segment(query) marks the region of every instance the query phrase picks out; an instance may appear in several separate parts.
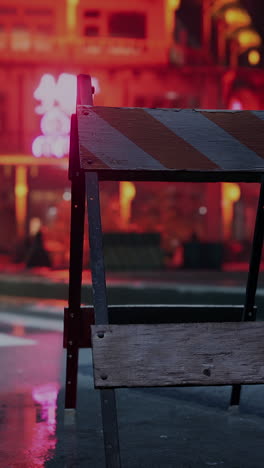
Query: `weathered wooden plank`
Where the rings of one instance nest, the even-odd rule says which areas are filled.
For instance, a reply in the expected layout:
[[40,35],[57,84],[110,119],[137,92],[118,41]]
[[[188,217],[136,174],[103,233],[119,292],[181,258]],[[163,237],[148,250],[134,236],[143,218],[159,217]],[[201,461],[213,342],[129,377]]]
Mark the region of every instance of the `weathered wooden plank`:
[[92,326],[92,338],[95,387],[99,388],[118,387],[134,387],[186,385],[210,385],[249,384],[264,383],[264,322],[241,322],[235,323],[170,324],[148,325],[122,325]]
[[235,171],[242,172],[264,172],[264,138],[262,137],[264,128],[263,113],[247,111],[206,111],[187,109],[150,109],[77,106],[80,158],[81,167],[86,170],[111,171],[123,171],[169,172],[173,171],[210,172]]

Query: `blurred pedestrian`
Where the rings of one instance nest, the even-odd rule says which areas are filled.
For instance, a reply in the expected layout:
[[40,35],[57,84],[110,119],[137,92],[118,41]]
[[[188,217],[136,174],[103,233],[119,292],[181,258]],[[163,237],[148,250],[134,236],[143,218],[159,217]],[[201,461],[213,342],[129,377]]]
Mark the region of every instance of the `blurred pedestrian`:
[[32,244],[29,250],[26,260],[26,267],[28,268],[41,267],[51,267],[51,263],[49,255],[44,245],[42,233],[40,229],[35,235],[33,239]]

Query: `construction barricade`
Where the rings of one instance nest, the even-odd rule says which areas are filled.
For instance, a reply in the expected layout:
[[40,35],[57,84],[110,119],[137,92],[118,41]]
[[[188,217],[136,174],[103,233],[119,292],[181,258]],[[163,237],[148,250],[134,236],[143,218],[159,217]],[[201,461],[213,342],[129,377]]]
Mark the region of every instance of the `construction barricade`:
[[[80,347],[92,347],[95,388],[100,389],[106,464],[108,468],[121,468],[115,395],[115,388],[128,387],[153,387],[201,385],[232,385],[231,406],[239,405],[241,384],[264,384],[264,323],[256,321],[255,297],[262,249],[264,222],[263,216],[264,196],[264,145],[263,128],[264,112],[121,108],[93,107],[90,76],[80,75],[78,79],[77,106],[76,114],[72,116],[69,175],[72,183],[69,299],[69,304],[65,311],[64,345],[67,349],[66,393],[65,411],[72,415],[76,408],[78,353]],[[99,197],[99,180],[181,181],[186,182],[254,182],[260,184],[260,193],[244,304],[240,306],[166,305],[140,305],[108,306]],[[87,201],[93,296],[93,306],[81,307],[81,295],[85,206],[85,197]]]

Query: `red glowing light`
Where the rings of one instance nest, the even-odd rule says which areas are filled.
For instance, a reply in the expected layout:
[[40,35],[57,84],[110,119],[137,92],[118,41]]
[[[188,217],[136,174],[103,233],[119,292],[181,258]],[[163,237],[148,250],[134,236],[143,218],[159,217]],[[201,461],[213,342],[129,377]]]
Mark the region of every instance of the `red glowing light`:
[[[34,93],[34,97],[41,102],[35,109],[36,113],[43,116],[40,123],[42,134],[34,139],[32,146],[32,152],[35,157],[39,157],[43,156],[48,157],[54,156],[60,158],[68,154],[69,149],[70,115],[75,112],[77,81],[76,75],[64,73],[59,76],[57,82],[53,75],[49,74],[44,74],[41,78],[39,85]],[[92,83],[95,88],[96,93],[101,92],[97,78],[92,78]]]
[[230,109],[233,110],[243,110],[243,106],[241,102],[237,99],[233,99],[230,104]]

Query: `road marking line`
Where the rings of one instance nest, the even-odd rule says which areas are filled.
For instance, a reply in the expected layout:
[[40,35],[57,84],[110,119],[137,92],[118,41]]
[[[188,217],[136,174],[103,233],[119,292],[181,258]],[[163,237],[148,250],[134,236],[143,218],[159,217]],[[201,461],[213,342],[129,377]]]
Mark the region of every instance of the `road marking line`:
[[19,314],[4,313],[0,313],[0,323],[12,324],[17,325],[22,325],[26,327],[39,329],[44,330],[49,330],[63,332],[63,320],[48,319],[44,318],[18,315]]
[[64,309],[63,307],[55,306],[48,305],[46,306],[42,304],[31,304],[27,306],[27,308],[28,310],[33,312],[37,314],[44,313],[49,314],[52,318],[52,315],[53,313],[57,315],[59,314],[63,317]]
[[11,346],[19,346],[34,345],[38,343],[34,340],[20,337],[16,337],[11,335],[0,333],[0,347]]

